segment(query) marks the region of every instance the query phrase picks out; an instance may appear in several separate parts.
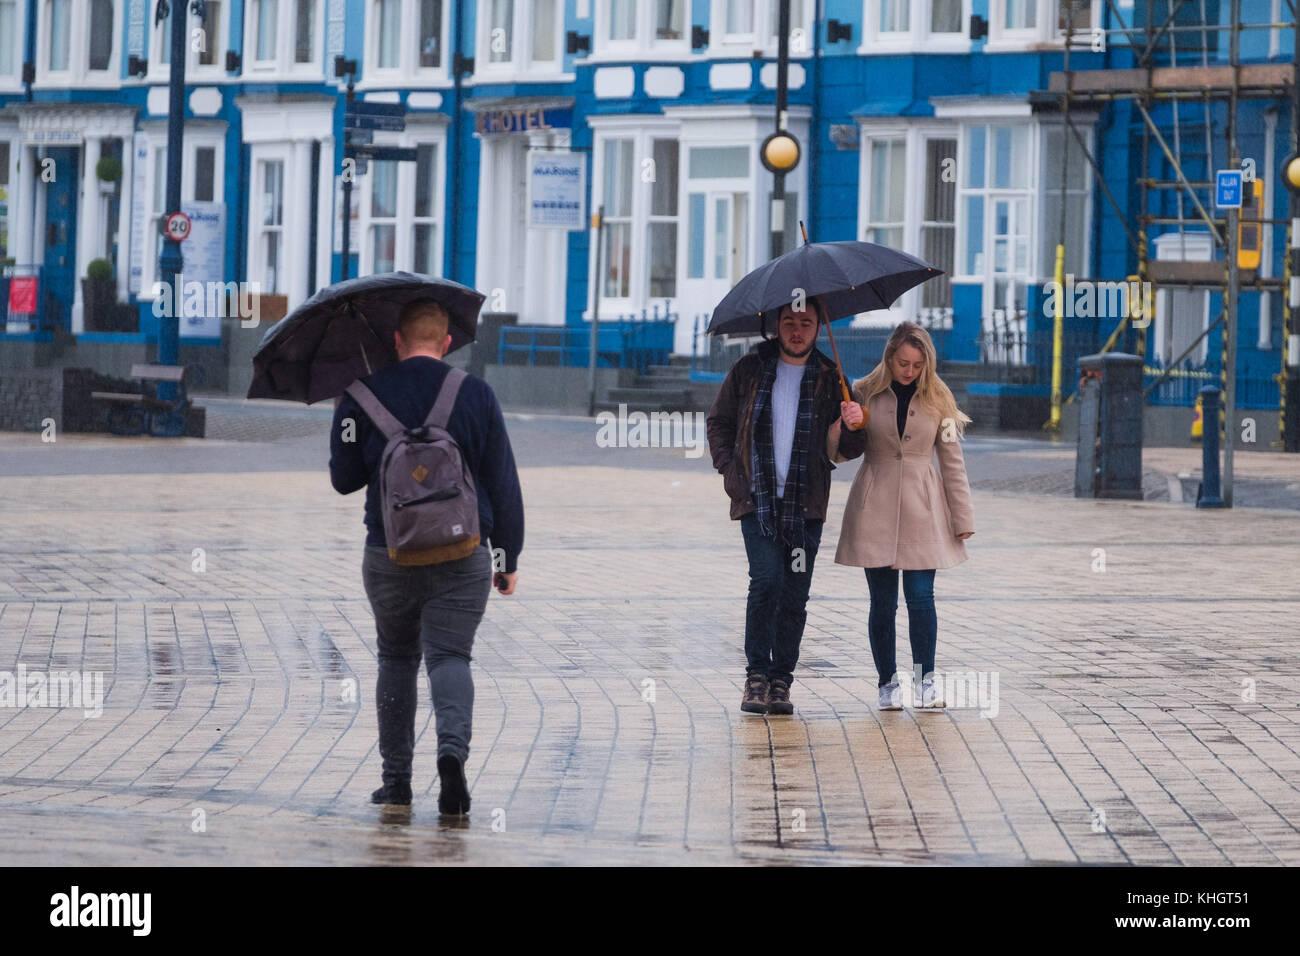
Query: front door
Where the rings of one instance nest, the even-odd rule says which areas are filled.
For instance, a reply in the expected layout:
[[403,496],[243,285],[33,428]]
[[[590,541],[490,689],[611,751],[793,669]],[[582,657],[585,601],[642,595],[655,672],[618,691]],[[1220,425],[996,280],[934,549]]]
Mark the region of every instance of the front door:
[[686,297],[693,309],[708,313],[749,270],[749,197],[747,192],[730,189],[711,189],[707,191],[692,192],[688,195],[689,235],[685,289]]
[[53,177],[46,185],[46,201],[44,267],[45,322],[70,331],[72,307],[75,300],[77,275],[76,248],[77,197],[79,181],[79,150],[74,146],[45,149],[45,157],[52,160],[53,164],[43,163],[42,168],[52,169]]

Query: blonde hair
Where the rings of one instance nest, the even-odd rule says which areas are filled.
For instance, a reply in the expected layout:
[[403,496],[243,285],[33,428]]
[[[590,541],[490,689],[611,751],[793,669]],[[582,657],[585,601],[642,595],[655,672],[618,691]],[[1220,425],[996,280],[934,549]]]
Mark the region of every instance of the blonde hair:
[[891,364],[898,349],[904,345],[911,345],[922,353],[924,360],[922,368],[917,378],[917,386],[914,400],[935,414],[941,424],[950,419],[955,423],[959,437],[964,435],[964,426],[973,420],[960,410],[950,389],[942,380],[937,371],[937,354],[931,337],[925,329],[916,323],[904,320],[891,334],[879,363],[871,372],[853,383],[853,391],[861,404],[868,405],[873,397],[889,389],[893,380]]

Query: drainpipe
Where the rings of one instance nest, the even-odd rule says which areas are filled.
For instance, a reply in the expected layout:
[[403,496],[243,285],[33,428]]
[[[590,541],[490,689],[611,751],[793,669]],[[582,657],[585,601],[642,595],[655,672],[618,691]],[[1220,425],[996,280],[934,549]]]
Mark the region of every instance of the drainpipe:
[[812,66],[811,113],[808,149],[807,198],[805,212],[809,236],[818,237],[816,205],[819,153],[822,142],[819,131],[822,58],[822,41],[824,26],[824,0],[816,0],[814,13],[813,38],[813,50],[814,58]]
[[37,0],[28,0],[27,6],[25,48],[25,54],[23,68],[23,80],[25,91],[25,100],[30,103],[33,99],[32,86],[35,70],[37,17]]
[[[447,223],[459,224],[462,182],[461,167],[462,137],[460,127],[462,116],[462,98],[463,94],[461,77],[463,24],[465,17],[464,3],[456,3],[451,6],[455,19],[452,31],[452,47],[449,67],[453,77],[453,95],[450,127],[448,131],[449,145],[447,159],[451,166],[452,177],[450,204],[450,214],[445,217]],[[443,233],[446,246],[444,253],[444,275],[459,280],[457,248],[453,230],[444,228]]]

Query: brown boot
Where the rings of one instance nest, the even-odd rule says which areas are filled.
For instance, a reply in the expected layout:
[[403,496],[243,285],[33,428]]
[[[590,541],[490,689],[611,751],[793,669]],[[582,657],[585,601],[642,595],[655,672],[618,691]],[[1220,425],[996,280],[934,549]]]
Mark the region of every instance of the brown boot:
[[769,683],[767,677],[761,674],[749,674],[746,679],[742,701],[741,710],[749,713],[764,714],[768,712]]
[[775,715],[791,715],[794,711],[789,695],[790,686],[785,680],[777,678],[771,680],[768,701],[768,713]]

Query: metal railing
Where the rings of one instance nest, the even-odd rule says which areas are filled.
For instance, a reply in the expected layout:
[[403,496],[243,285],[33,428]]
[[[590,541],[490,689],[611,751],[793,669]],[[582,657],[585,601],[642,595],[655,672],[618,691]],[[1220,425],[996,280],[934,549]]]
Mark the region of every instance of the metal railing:
[[[601,320],[597,334],[597,362],[599,367],[633,369],[644,375],[651,365],[668,363],[672,350],[677,315],[666,310],[662,314],[657,306],[650,310],[642,310],[639,317],[626,315],[614,320]],[[591,327],[585,324],[581,326],[503,326],[499,332],[499,361],[506,365],[566,367],[587,367],[590,361]]]

